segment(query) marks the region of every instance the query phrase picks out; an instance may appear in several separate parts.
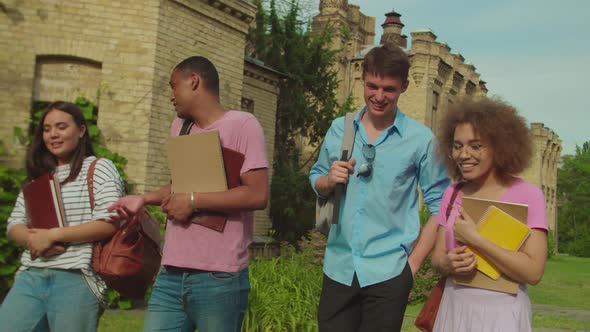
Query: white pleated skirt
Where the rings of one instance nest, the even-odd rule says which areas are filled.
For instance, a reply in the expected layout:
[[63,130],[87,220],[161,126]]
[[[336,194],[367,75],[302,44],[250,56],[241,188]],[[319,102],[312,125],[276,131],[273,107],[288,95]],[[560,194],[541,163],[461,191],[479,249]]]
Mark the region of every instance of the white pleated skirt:
[[448,278],[445,287],[434,328],[435,332],[465,332],[469,331],[486,332],[532,332],[532,311],[526,285],[522,283],[516,295],[456,285],[452,282],[452,278]]

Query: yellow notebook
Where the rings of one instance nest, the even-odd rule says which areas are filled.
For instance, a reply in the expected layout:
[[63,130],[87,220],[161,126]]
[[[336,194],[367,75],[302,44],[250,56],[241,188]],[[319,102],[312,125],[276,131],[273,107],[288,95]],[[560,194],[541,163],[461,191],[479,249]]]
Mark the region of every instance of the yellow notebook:
[[[490,205],[480,220],[477,227],[480,234],[485,238],[503,248],[514,252],[517,251],[531,234],[529,227],[519,221],[507,213],[493,205]],[[474,253],[477,259],[477,269],[496,281],[500,276],[500,271],[491,263],[475,250],[471,249]]]

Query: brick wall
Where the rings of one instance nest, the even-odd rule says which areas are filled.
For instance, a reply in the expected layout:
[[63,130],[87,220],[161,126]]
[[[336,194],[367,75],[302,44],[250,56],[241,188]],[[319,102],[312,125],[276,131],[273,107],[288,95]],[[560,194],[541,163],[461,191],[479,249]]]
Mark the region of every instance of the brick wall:
[[[30,115],[31,101],[39,99],[59,99],[72,100],[77,91],[73,87],[77,84],[80,93],[94,99],[99,88],[103,85],[103,92],[97,102],[100,108],[98,125],[108,139],[108,144],[111,149],[124,155],[129,161],[128,171],[132,179],[139,182],[145,178],[145,153],[149,114],[151,107],[148,96],[151,92],[155,51],[155,35],[159,2],[155,0],[106,1],[88,0],[61,2],[31,1],[10,1],[5,4],[8,15],[0,15],[0,47],[3,51],[0,60],[0,107],[3,119],[0,123],[0,137],[5,140],[11,136],[13,126],[26,127]],[[22,160],[22,153],[14,156],[14,160]],[[131,144],[135,149],[128,149]]]

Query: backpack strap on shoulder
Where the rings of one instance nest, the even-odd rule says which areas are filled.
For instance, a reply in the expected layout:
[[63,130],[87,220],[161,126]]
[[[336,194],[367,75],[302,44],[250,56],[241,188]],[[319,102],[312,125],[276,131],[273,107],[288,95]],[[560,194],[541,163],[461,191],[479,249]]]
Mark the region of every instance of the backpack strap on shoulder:
[[[355,136],[354,123],[354,119],[356,115],[356,112],[350,112],[346,114],[344,127],[343,138],[341,148],[341,161],[347,161],[351,158],[354,146]],[[333,201],[334,205],[333,209],[332,224],[337,224],[339,221],[340,204],[342,197],[344,193],[345,185],[343,184],[338,184],[334,189],[334,194]]]
[[94,188],[93,180],[96,164],[100,158],[95,158],[97,159],[93,160],[88,169],[87,174],[87,179],[88,191],[91,208],[93,211],[94,209],[95,204],[94,197],[94,192],[93,188]]
[[[352,151],[354,147],[355,134],[354,125],[354,119],[356,115],[356,112],[350,112],[345,115],[345,122],[344,127],[343,138],[342,142],[341,149],[342,160],[348,161],[352,155]],[[346,156],[343,154],[346,150]]]
[[188,119],[183,119],[183,123],[181,128],[178,134],[178,136],[187,135],[192,127],[193,123],[194,122]]

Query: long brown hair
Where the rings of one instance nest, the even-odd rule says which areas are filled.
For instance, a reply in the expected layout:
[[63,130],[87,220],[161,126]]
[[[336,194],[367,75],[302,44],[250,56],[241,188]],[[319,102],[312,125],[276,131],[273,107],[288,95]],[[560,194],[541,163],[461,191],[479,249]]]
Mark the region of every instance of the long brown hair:
[[43,113],[37,127],[36,127],[32,141],[27,150],[26,165],[28,176],[27,180],[31,180],[48,173],[54,171],[57,165],[57,159],[47,148],[43,140],[44,122],[48,113],[54,110],[58,110],[69,114],[78,128],[82,126],[87,127],[76,148],[73,153],[70,163],[70,175],[62,182],[65,183],[75,180],[81,170],[83,162],[86,157],[95,155],[89,133],[87,124],[82,112],[78,106],[72,103],[61,101],[57,101],[50,104]]

